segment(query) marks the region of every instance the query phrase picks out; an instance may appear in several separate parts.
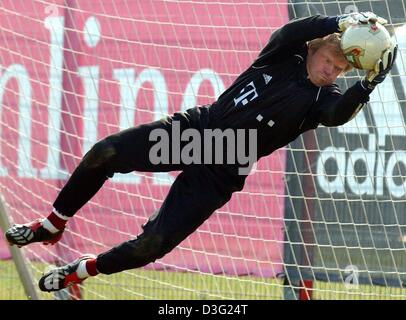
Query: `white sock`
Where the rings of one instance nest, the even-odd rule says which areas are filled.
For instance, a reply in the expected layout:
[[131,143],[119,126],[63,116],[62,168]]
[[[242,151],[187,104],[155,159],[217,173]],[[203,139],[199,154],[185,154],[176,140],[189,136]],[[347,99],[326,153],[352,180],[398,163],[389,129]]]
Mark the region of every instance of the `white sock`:
[[90,276],[88,272],[87,273],[86,262],[88,260],[84,260],[80,262],[78,267],[76,271],[77,274],[80,279],[82,279],[86,278]]
[[[45,229],[54,234],[58,232],[62,229],[62,225],[64,226],[70,217],[65,216],[57,211],[56,209],[53,209],[52,213],[46,218],[42,220],[42,224]],[[49,220],[50,216],[53,219]],[[54,220],[54,223],[50,222]],[[59,223],[59,227],[58,229],[58,225]]]
[[46,218],[42,220],[42,225],[45,229],[54,234],[60,231],[61,230],[59,230]]

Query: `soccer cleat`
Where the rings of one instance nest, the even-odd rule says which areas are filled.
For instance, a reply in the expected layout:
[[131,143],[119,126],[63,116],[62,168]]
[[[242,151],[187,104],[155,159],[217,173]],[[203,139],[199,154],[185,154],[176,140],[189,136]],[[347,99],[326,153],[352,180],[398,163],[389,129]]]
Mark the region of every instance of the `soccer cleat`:
[[8,229],[5,234],[6,238],[11,245],[16,245],[20,247],[36,242],[41,242],[46,245],[50,244],[52,245],[61,239],[64,229],[56,233],[52,233],[43,227],[42,223],[42,219],[38,219],[26,224],[17,224]]
[[61,267],[58,267],[47,272],[43,275],[39,281],[39,287],[41,291],[49,292],[56,291],[66,288],[74,284],[79,284],[87,278],[82,279],[78,277],[77,272],[80,262],[86,260],[95,259],[96,256],[88,254],[79,258],[71,263]]

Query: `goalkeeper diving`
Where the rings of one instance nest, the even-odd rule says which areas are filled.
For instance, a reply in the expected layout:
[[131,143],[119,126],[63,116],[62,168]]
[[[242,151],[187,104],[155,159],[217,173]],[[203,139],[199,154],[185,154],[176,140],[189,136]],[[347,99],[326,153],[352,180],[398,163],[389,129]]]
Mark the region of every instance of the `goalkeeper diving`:
[[351,120],[369,100],[369,96],[376,86],[383,82],[393,65],[397,54],[397,44],[386,50],[373,71],[367,71],[366,75],[343,93],[335,83],[336,78],[353,69],[340,48],[340,35],[352,25],[371,23],[385,24],[386,20],[370,12],[331,16],[318,15],[291,21],[272,33],[269,41],[253,62],[216,101],[209,105],[197,106],[150,123],[144,124],[116,133],[97,142],[85,155],[57,196],[49,216],[24,224],[16,224],[6,231],[5,236],[11,245],[23,246],[36,242],[52,245],[61,239],[67,223],[98,191],[108,179],[116,173],[181,171],[173,183],[162,205],[142,227],[142,231],[136,238],[122,243],[96,256],[87,254],[68,264],[46,272],[39,280],[39,286],[42,291],[56,291],[98,274],[111,274],[144,266],[166,255],[210,217],[214,211],[227,203],[234,193],[243,189],[247,174],[240,174],[237,164],[222,164],[152,163],[149,152],[156,142],[150,140],[150,134],[155,130],[164,130],[171,137],[173,124],[178,123],[181,133],[188,129],[195,129],[202,133],[204,129],[237,130],[255,129],[257,133],[256,161],[285,146],[306,131],[315,129],[320,125],[331,127],[342,125]]

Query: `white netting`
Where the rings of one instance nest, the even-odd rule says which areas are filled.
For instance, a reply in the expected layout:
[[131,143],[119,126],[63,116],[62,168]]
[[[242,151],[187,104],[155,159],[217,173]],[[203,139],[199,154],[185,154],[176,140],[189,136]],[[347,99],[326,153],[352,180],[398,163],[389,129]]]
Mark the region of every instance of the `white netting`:
[[[13,220],[20,223],[48,215],[58,192],[85,152],[98,140],[121,129],[158,119],[167,114],[214,101],[255,58],[273,31],[292,18],[316,13],[339,14],[355,4],[362,10],[377,8],[401,34],[406,13],[403,1],[319,1],[315,2],[278,0],[266,1],[106,1],[102,0],[80,1],[3,0],[0,5],[0,186]],[[285,265],[292,281],[286,288],[301,285],[301,279],[321,280],[313,289],[321,297],[340,297],[340,293],[352,297],[402,297],[399,285],[404,277],[402,266],[404,220],[401,216],[406,192],[402,136],[406,135],[401,107],[404,102],[405,69],[403,64],[405,43],[397,36],[401,49],[394,75],[373,94],[371,108],[344,127],[337,129],[321,129],[317,135],[309,134],[260,162],[244,189],[171,253],[145,269],[87,280],[84,290],[84,298],[179,298],[239,298],[271,299],[283,297],[283,285],[277,275],[283,273]],[[83,253],[100,253],[140,233],[142,224],[160,206],[176,173],[134,173],[116,176],[70,221],[62,241],[54,248],[35,244],[24,249],[37,279],[47,265],[69,262]],[[346,285],[346,270],[353,277],[357,269],[362,284],[355,289]],[[357,167],[357,158],[377,157],[371,168]],[[0,258],[10,258],[4,240],[0,244]],[[346,85],[359,77],[351,73],[341,84]],[[356,180],[363,174],[366,180]]]

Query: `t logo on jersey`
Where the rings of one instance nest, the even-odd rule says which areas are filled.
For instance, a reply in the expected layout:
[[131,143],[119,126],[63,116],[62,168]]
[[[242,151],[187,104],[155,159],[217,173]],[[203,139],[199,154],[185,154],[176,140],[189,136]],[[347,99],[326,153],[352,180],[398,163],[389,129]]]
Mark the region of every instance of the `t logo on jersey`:
[[239,96],[236,98],[234,98],[235,106],[236,108],[240,104],[243,106],[247,104],[249,102],[253,100],[258,97],[257,91],[253,81],[252,81],[244,87],[240,92],[240,96]]

